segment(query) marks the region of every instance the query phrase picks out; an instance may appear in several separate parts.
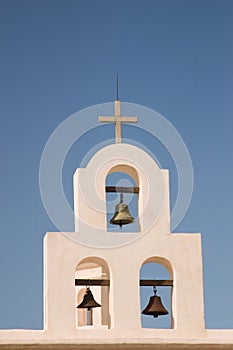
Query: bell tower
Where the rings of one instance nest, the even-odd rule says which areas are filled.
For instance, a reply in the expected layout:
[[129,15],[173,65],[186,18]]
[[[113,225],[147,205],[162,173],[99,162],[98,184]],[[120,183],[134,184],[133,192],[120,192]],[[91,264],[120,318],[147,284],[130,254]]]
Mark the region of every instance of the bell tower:
[[[201,234],[178,233],[174,234],[170,232],[169,172],[165,169],[160,169],[156,162],[145,151],[133,145],[122,143],[121,130],[121,123],[137,123],[137,117],[133,116],[121,117],[119,98],[115,102],[115,117],[101,116],[98,121],[115,123],[116,133],[116,143],[103,148],[94,155],[85,168],[78,168],[74,175],[74,198],[75,232],[71,233],[50,232],[46,234],[44,242],[45,255],[44,259],[45,273],[44,295],[45,299],[45,326],[49,337],[55,338],[106,339],[110,342],[114,339],[131,339],[139,343],[159,339],[201,337],[205,331],[204,318]],[[140,285],[154,287],[162,285],[171,289],[171,307],[167,311],[156,291],[143,311],[140,304]],[[159,263],[169,271],[170,279],[163,280],[140,280],[140,270],[143,264],[150,262]],[[107,228],[106,195],[107,191],[119,193],[120,201],[111,220],[113,224],[121,226],[120,232],[109,232]],[[141,328],[141,312],[155,319],[169,313],[171,317],[171,329],[155,329]],[[130,207],[124,203],[124,193],[130,193],[137,196],[138,216],[138,232],[127,232],[124,228],[135,220],[130,212]],[[115,172],[123,172],[134,180],[135,186],[126,187],[106,186],[106,177]]]

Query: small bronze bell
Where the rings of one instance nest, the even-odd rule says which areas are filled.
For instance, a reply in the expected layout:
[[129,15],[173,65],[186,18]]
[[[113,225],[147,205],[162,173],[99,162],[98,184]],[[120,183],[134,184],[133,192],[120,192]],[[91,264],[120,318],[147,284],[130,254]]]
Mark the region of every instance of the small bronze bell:
[[87,287],[86,292],[83,298],[83,301],[76,307],[79,308],[87,308],[89,312],[91,308],[100,307],[101,307],[101,305],[95,301],[95,300],[91,291],[89,287]]
[[110,219],[110,224],[117,225],[119,225],[121,229],[122,227],[122,225],[127,225],[125,224],[133,223],[135,220],[131,215],[128,208],[128,205],[124,204],[123,201],[123,193],[121,193],[120,196],[120,202],[115,208],[115,212],[111,220]]
[[142,312],[142,314],[149,315],[150,315],[156,318],[159,316],[168,314],[168,312],[164,307],[162,304],[161,299],[159,296],[156,296],[156,291],[157,293],[156,287],[154,287],[154,295],[150,297],[150,299],[148,304],[146,307]]

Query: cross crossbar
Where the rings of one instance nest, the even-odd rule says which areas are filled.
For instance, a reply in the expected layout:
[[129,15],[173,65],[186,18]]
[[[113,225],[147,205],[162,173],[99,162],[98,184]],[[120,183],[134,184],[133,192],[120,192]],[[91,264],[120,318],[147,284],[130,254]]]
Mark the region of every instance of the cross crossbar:
[[138,120],[137,117],[133,116],[121,116],[120,105],[120,101],[117,99],[115,102],[115,116],[100,116],[98,120],[99,120],[100,123],[115,123],[115,131],[116,143],[121,143],[122,139],[121,130],[121,124],[124,123],[137,123]]

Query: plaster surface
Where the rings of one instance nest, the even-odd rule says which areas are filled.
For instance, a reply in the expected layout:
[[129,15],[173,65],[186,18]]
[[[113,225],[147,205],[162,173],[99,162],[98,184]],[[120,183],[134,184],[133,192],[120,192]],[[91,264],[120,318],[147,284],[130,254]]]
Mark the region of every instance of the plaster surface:
[[[116,144],[104,148],[95,154],[85,169],[77,169],[74,175],[74,193],[75,233],[48,232],[44,239],[44,330],[39,331],[23,330],[0,330],[0,347],[8,349],[20,348],[20,344],[29,349],[45,348],[52,349],[102,349],[108,344],[108,349],[161,349],[166,345],[166,349],[199,348],[197,349],[233,348],[233,330],[205,330],[203,292],[202,257],[201,235],[187,233],[171,234],[169,226],[170,219],[169,180],[168,170],[161,170],[149,155],[135,146],[124,144]],[[142,265],[148,262],[161,263],[168,271],[173,282],[171,297],[171,309],[172,329],[147,329],[141,327],[140,315],[141,311],[139,278]],[[123,171],[132,177],[140,189],[138,201],[139,225],[139,232],[130,234],[122,233],[108,233],[106,227],[105,181],[108,174],[115,171]],[[93,326],[85,326],[85,315],[77,311],[76,307],[80,299],[80,287],[76,287],[74,282],[77,277],[84,278],[109,278],[110,287],[95,287],[96,298],[104,305],[102,310],[93,309]]]

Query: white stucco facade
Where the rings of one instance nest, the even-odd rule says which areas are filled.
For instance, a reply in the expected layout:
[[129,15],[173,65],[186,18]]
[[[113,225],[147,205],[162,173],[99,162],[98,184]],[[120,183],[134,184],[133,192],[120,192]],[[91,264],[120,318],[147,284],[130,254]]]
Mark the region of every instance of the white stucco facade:
[[[23,330],[0,330],[0,346],[7,344],[40,344],[42,348],[47,344],[71,344],[81,345],[86,344],[104,344],[125,344],[143,344],[156,349],[159,344],[171,349],[183,344],[189,345],[210,346],[214,344],[224,344],[229,348],[233,348],[233,330],[205,330],[204,313],[201,234],[178,233],[172,234],[169,227],[170,218],[169,177],[168,171],[160,169],[152,158],[145,152],[137,147],[126,144],[115,144],[103,148],[93,156],[86,168],[78,169],[74,175],[74,199],[75,233],[48,232],[44,239],[44,330],[39,331]],[[171,299],[172,329],[142,329],[140,316],[141,312],[139,278],[142,265],[148,262],[156,262],[162,264],[168,271],[173,282]],[[124,172],[131,176],[139,188],[138,202],[139,232],[133,233],[125,233],[123,228],[121,233],[107,232],[105,185],[107,175],[117,171]],[[110,287],[91,287],[96,300],[102,304],[102,309],[93,309],[93,326],[85,326],[85,318],[81,311],[77,311],[76,306],[80,300],[81,286],[75,286],[75,278],[98,278],[110,280]]]

